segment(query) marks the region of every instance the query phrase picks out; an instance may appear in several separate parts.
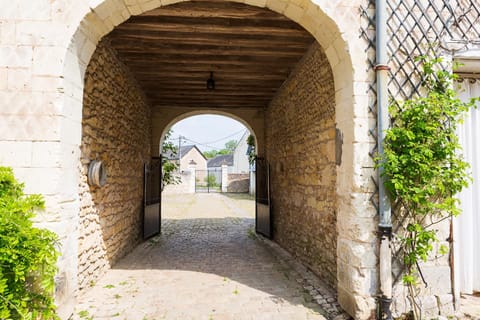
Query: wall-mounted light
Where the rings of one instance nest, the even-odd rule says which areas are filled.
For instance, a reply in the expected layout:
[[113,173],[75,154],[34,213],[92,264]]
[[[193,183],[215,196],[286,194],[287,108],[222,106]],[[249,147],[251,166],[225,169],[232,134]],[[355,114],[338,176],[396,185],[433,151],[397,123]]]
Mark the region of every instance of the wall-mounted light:
[[214,90],[215,88],[215,80],[213,78],[213,72],[210,72],[210,76],[209,79],[207,79],[206,85],[208,90]]
[[88,182],[89,184],[93,186],[101,187],[105,185],[106,184],[107,174],[105,166],[103,162],[98,160],[94,160],[89,163],[89,165],[87,174]]

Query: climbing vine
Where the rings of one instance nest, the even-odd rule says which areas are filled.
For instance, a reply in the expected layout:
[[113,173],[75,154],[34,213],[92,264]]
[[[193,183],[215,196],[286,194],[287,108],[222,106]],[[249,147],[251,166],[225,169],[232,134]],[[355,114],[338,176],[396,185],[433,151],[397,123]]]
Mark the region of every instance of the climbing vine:
[[[460,213],[459,202],[455,195],[470,183],[469,166],[461,157],[461,149],[456,132],[457,127],[466,111],[474,105],[475,99],[465,103],[461,101],[453,87],[455,75],[440,68],[441,59],[430,60],[425,57],[418,58],[423,65],[423,85],[425,94],[421,97],[391,104],[389,111],[391,118],[391,127],[387,130],[384,145],[384,155],[378,159],[378,165],[384,168],[385,186],[389,193],[399,221],[402,221],[405,232],[398,236],[405,269],[403,282],[408,289],[408,295],[415,318],[421,318],[421,311],[416,299],[422,278],[420,263],[426,262],[433,252],[438,239],[436,225],[440,222]],[[445,246],[439,246],[439,255],[449,251]]]
[[179,164],[169,159],[169,155],[172,157],[176,156],[178,152],[178,147],[173,144],[169,139],[172,133],[171,128],[165,135],[163,145],[162,143],[161,150],[162,156],[161,160],[162,170],[162,192],[164,187],[165,186],[171,184],[177,184],[181,182],[180,177],[176,173],[179,168]]
[[247,149],[248,160],[251,166],[254,162],[256,157],[256,152],[255,139],[253,135],[249,135],[249,136],[247,139],[248,151]]
[[17,182],[10,168],[0,167],[0,319],[56,319],[54,299],[54,279],[57,269],[56,264],[59,253],[57,249],[57,236],[50,231],[34,227],[32,222],[34,211],[44,207],[44,202],[40,195],[24,195],[23,184]]

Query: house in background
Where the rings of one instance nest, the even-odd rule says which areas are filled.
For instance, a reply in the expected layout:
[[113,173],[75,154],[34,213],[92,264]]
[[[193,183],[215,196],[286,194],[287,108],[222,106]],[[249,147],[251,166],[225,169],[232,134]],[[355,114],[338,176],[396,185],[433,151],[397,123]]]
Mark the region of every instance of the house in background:
[[176,161],[179,165],[179,171],[181,172],[186,170],[190,168],[194,168],[197,170],[207,170],[207,159],[199,149],[194,145],[186,145],[180,147],[179,152],[175,154],[170,153],[162,155],[172,161]]
[[224,155],[220,155],[208,160],[207,164],[209,172],[219,172],[222,170],[222,166],[226,165],[228,173],[224,179],[222,179],[222,188],[223,192],[246,193],[253,193],[255,189],[252,185],[252,181],[254,184],[254,178],[252,179],[253,172],[251,172],[251,167],[248,160],[248,155],[249,147],[247,141],[250,134],[248,130],[246,130],[235,147],[233,154]]
[[236,147],[233,154],[233,173],[250,173],[250,165],[248,159],[248,155],[249,147],[247,141],[250,134],[249,130],[245,130]]
[[226,155],[219,155],[215,157],[208,160],[207,163],[208,170],[221,170],[221,169],[223,165],[227,165],[228,171],[229,173],[233,172],[234,166],[234,157],[231,153]]
[[248,159],[248,155],[249,147],[247,141],[251,133],[246,129],[244,133],[238,142],[232,154],[223,155],[219,155],[215,157],[208,160],[207,164],[208,170],[221,169],[222,165],[227,165],[228,169],[228,173],[245,174],[250,173],[250,165]]
[[171,161],[179,164],[178,170],[175,174],[179,179],[179,183],[166,185],[162,192],[166,194],[173,194],[194,193],[195,189],[196,179],[202,179],[206,175],[207,165],[207,160],[201,151],[194,145],[187,145],[185,146],[181,146],[178,153],[174,154],[170,152],[162,155]]

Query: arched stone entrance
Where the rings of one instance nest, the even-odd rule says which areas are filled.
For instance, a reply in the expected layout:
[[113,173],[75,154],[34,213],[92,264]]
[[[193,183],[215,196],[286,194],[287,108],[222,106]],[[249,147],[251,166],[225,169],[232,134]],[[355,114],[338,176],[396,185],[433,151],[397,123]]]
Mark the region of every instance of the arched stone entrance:
[[[263,117],[259,117],[257,111],[233,110],[224,111],[220,110],[204,110],[190,111],[180,110],[170,110],[171,114],[154,120],[155,124],[152,134],[152,142],[159,141],[158,146],[162,145],[165,136],[169,129],[175,124],[180,121],[193,116],[209,114],[224,116],[235,120],[243,124],[255,138],[257,148],[263,150],[264,139],[262,134],[263,128]],[[153,155],[159,154],[155,149],[152,152]]]
[[[363,43],[358,37],[356,26],[360,24],[357,3],[333,4],[321,1],[317,3],[308,1],[253,0],[247,1],[248,5],[267,8],[296,22],[312,34],[324,51],[332,72],[334,83],[333,93],[335,102],[336,148],[338,157],[336,164],[336,187],[334,211],[337,217],[337,225],[332,227],[337,229],[336,250],[337,286],[340,302],[346,310],[357,318],[367,318],[374,308],[374,295],[376,291],[375,209],[368,202],[374,187],[370,182],[372,164],[368,154],[372,145],[368,132],[374,121],[368,113],[366,89],[370,80],[364,55],[350,54],[363,50]],[[63,195],[53,206],[60,206],[67,202],[70,215],[62,216],[61,221],[77,221],[80,204],[75,196],[79,179],[75,168],[80,157],[77,149],[80,144],[85,70],[100,39],[130,17],[161,6],[172,4],[177,1],[134,1],[106,0],[96,2],[90,6],[85,3],[75,4],[76,8],[69,13],[69,29],[73,35],[66,54],[63,47],[51,54],[58,57],[58,68],[64,82],[64,91],[61,96],[57,123],[60,149],[62,155],[57,176],[70,182],[63,191],[57,191]],[[77,248],[77,232],[63,233],[64,253],[60,266],[64,295],[58,300],[63,306],[76,287]]]

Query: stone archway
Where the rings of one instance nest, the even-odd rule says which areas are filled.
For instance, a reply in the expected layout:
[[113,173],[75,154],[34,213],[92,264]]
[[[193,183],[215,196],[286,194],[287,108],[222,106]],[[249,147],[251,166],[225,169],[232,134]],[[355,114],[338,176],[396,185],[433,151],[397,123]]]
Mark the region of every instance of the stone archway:
[[[218,115],[227,117],[237,121],[243,124],[255,138],[258,149],[262,149],[264,145],[262,131],[263,128],[260,124],[255,114],[257,112],[242,112],[214,110],[185,111],[179,110],[177,112],[173,112],[170,116],[164,117],[160,119],[154,119],[153,122],[159,122],[157,126],[154,126],[152,134],[152,155],[158,155],[159,153],[153,149],[155,142],[157,146],[162,145],[165,135],[174,124],[180,121],[196,115]],[[263,118],[259,119],[263,121]]]
[[[372,141],[368,135],[369,125],[374,121],[368,113],[366,89],[371,76],[366,73],[366,58],[358,54],[350,56],[350,52],[357,52],[363,49],[363,44],[352,25],[352,21],[359,22],[360,18],[357,13],[358,4],[347,5],[305,1],[254,0],[246,2],[248,5],[264,7],[283,15],[299,24],[312,34],[323,49],[331,67],[335,85],[335,121],[338,132],[337,149],[341,151],[341,159],[337,162],[336,175],[336,205],[338,238],[337,243],[337,271],[339,299],[343,307],[351,314],[359,318],[366,318],[374,308],[374,295],[376,291],[375,220],[375,210],[369,204],[368,199],[375,188],[369,183],[372,164],[368,156]],[[82,96],[85,71],[89,61],[100,39],[111,31],[117,25],[125,21],[132,15],[136,15],[161,6],[175,3],[177,1],[132,1],[106,0],[97,2],[91,7],[81,3],[74,16],[77,22],[73,24],[74,33],[65,57],[62,74],[64,78],[65,90],[59,126],[61,145],[63,152],[61,175],[72,182],[70,192],[75,190],[78,179],[74,168],[79,158],[78,152],[70,152],[80,144]],[[64,277],[69,284],[64,297],[69,297],[74,290],[76,279],[72,267],[76,266],[76,258],[74,254],[67,254],[60,265],[61,270],[69,270]],[[76,234],[70,234],[64,240],[74,246]],[[74,202],[71,206],[72,212],[78,212],[79,204]]]

